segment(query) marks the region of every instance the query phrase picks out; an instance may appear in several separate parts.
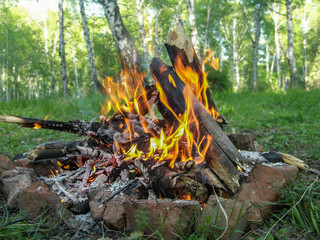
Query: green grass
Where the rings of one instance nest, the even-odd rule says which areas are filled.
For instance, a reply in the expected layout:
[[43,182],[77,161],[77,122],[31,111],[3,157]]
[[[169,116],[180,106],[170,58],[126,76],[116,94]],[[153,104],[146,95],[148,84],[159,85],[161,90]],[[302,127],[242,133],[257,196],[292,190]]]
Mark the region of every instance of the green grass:
[[[239,93],[217,92],[212,94],[220,112],[229,122],[226,132],[234,129],[238,132],[250,131],[254,133],[258,142],[265,151],[274,150],[292,154],[304,160],[313,167],[319,169],[320,151],[319,145],[320,141],[320,90],[306,91],[295,90],[284,93],[262,92],[243,92]],[[74,98],[52,98],[26,101],[12,101],[8,103],[0,103],[0,114],[8,114],[42,118],[49,114],[49,119],[68,121],[76,119],[87,120],[98,119],[101,107],[104,101],[101,96],[88,96],[80,99]],[[272,239],[273,235],[280,239],[318,239],[320,225],[318,213],[320,209],[319,196],[319,180],[306,195],[302,202],[281,221],[281,226],[272,231],[268,239]],[[51,141],[71,141],[77,139],[74,135],[46,130],[25,129],[15,125],[0,123],[0,152],[5,152],[12,156],[30,149],[41,143]],[[291,193],[284,195],[283,205],[287,207],[284,211],[288,211],[298,200],[302,193],[309,185],[307,176],[294,187],[285,191]],[[265,234],[274,222],[285,213],[279,212],[259,230],[260,235]]]

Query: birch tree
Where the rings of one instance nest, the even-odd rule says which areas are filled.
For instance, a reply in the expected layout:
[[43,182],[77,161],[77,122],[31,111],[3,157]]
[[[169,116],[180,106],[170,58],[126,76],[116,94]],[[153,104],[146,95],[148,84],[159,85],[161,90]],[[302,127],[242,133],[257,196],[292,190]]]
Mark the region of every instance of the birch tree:
[[286,0],[287,17],[288,45],[288,57],[289,67],[290,81],[289,83],[291,88],[292,84],[298,86],[298,79],[299,75],[298,70],[296,64],[296,60],[294,52],[294,34],[293,29],[292,10],[292,0]]
[[116,44],[121,65],[123,70],[126,75],[128,80],[128,84],[132,87],[136,87],[136,84],[141,81],[142,71],[141,64],[142,62],[138,51],[133,40],[132,39],[129,34],[123,23],[117,2],[114,0],[97,0],[103,7],[105,15],[113,36],[113,38]]
[[199,58],[200,59],[202,55],[200,55],[200,45],[199,40],[198,33],[196,25],[195,11],[194,8],[194,0],[185,0],[188,13],[189,27],[190,25],[191,39],[196,53]]
[[79,0],[80,10],[82,22],[83,31],[85,39],[87,50],[88,57],[90,70],[92,83],[94,84],[96,89],[102,94],[104,95],[106,94],[106,90],[105,89],[98,79],[97,74],[96,68],[94,60],[94,54],[92,49],[89,31],[87,20],[85,12],[84,0]]
[[277,76],[276,74],[277,80],[277,87],[279,91],[281,87],[281,73],[280,54],[280,50],[279,33],[279,29],[283,22],[280,22],[281,15],[279,14],[280,12],[280,4],[278,3],[273,3],[272,5],[272,9],[274,10],[269,10],[269,13],[274,23],[274,33],[275,53],[276,68]]
[[303,35],[303,78],[305,87],[309,90],[308,75],[308,70],[307,51],[307,34],[310,29],[309,27],[309,23],[311,14],[311,10],[309,11],[309,15],[308,13],[308,9],[311,4],[311,0],[306,0],[303,11],[302,23]]
[[59,49],[59,53],[61,60],[62,73],[63,87],[63,95],[66,97],[68,95],[69,89],[68,87],[69,81],[67,74],[66,60],[65,55],[65,50],[64,31],[64,10],[63,6],[64,0],[59,0],[58,4],[59,12],[59,25],[60,35],[59,40],[60,38]]
[[136,0],[136,7],[137,15],[139,26],[139,30],[142,44],[144,60],[144,64],[145,64],[148,75],[149,76],[151,76],[150,72],[149,67],[148,67],[150,63],[148,49],[147,49],[145,29],[144,26],[144,20],[143,15],[142,8],[144,1],[145,0]]
[[261,21],[262,9],[262,5],[260,1],[256,1],[254,6],[253,27],[253,33],[247,17],[247,15],[245,11],[244,6],[243,0],[241,6],[245,21],[248,29],[248,33],[250,40],[252,44],[253,53],[253,57],[252,62],[253,62],[252,71],[252,90],[255,91],[257,90],[257,86],[258,68],[258,51],[261,32]]

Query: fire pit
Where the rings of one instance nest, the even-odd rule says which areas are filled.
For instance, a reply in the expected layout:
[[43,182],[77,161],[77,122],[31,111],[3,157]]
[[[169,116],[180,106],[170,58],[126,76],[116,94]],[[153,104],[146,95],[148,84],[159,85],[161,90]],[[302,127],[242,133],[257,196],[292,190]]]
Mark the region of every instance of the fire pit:
[[[251,228],[267,214],[272,206],[264,203],[276,200],[280,188],[295,178],[298,168],[304,169],[309,168],[302,161],[291,156],[277,153],[252,153],[238,150],[235,146],[240,140],[233,136],[229,138],[222,129],[227,122],[218,111],[209,90],[206,76],[191,43],[180,24],[176,29],[171,32],[165,45],[172,63],[173,67],[166,65],[160,58],[154,58],[149,68],[156,84],[148,87],[143,85],[143,76],[137,76],[133,85],[131,80],[118,85],[108,77],[105,84],[109,97],[103,110],[104,114],[100,122],[71,121],[65,122],[5,115],[0,117],[0,121],[15,123],[25,127],[63,131],[88,136],[87,140],[65,143],[46,143],[21,155],[13,166],[1,175],[2,191],[6,198],[10,207],[21,207],[34,217],[40,213],[40,208],[30,211],[30,205],[37,199],[36,204],[49,207],[54,217],[64,211],[70,219],[75,215],[90,214],[96,222],[102,222],[110,229],[123,229],[125,225],[130,232],[139,228],[139,216],[145,215],[144,222],[147,218],[153,223],[142,227],[145,233],[150,234],[159,229],[162,237],[169,240],[181,232],[202,231],[201,226],[208,225],[208,235],[215,231],[219,235],[236,239],[250,224]],[[9,184],[17,181],[23,175],[25,180],[23,187],[19,187],[13,192]],[[110,118],[104,117],[111,109],[113,105],[115,112]],[[251,138],[248,150],[255,150],[254,142]],[[289,166],[283,162],[287,162],[297,167]],[[225,231],[216,231],[224,227]]]

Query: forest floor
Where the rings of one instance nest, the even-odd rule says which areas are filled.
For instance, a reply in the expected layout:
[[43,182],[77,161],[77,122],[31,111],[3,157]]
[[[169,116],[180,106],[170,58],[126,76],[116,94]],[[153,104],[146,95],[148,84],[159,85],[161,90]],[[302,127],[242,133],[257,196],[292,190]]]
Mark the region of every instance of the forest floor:
[[[250,92],[233,93],[223,92],[212,94],[220,113],[225,116],[229,123],[226,131],[234,131],[238,133],[251,132],[255,135],[257,142],[263,147],[264,151],[272,150],[291,154],[303,160],[313,168],[320,170],[320,90],[308,91],[296,90],[285,93],[259,92],[254,93]],[[258,229],[249,233],[252,239],[264,239],[266,233],[279,218],[283,218],[272,230],[266,239],[320,239],[320,180],[311,185],[316,175],[308,173],[300,173],[299,179],[295,185],[283,190],[283,196],[280,203],[283,207],[268,220],[262,223]],[[97,96],[89,96],[81,98],[51,98],[23,101],[12,101],[8,103],[0,103],[0,114],[6,114],[42,118],[49,114],[49,119],[67,121],[77,119],[90,121],[94,120],[98,121],[101,107],[104,102],[104,98]],[[45,220],[30,220],[24,217],[22,213],[11,212],[6,209],[5,205],[0,203],[0,239],[65,239],[68,235],[71,240],[75,233],[63,231],[61,225],[47,227]],[[64,133],[47,130],[24,129],[14,125],[0,123],[0,153],[6,153],[10,156],[24,152],[44,142],[57,141],[71,141],[80,137]],[[201,239],[195,236],[191,239]],[[82,236],[81,239],[90,238]]]

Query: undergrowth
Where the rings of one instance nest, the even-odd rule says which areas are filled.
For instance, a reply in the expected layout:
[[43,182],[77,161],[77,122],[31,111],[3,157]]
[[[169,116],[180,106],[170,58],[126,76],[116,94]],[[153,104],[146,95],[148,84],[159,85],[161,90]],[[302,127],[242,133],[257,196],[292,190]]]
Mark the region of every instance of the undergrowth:
[[[212,93],[220,113],[225,116],[229,123],[225,131],[246,132],[253,132],[258,142],[265,151],[273,150],[291,154],[304,160],[313,167],[320,169],[319,165],[320,151],[319,147],[320,137],[320,90],[306,91],[295,90],[286,93],[262,92],[250,92],[230,93],[226,92]],[[49,119],[65,121],[77,119],[89,121],[98,121],[101,107],[104,101],[102,97],[96,95],[80,98],[49,98],[36,100],[12,101],[8,103],[0,102],[0,114],[6,114],[42,118],[49,114]],[[288,213],[266,238],[269,239],[319,239],[320,222],[319,218],[320,202],[320,186],[318,180],[306,193],[302,201]],[[61,133],[49,130],[43,130],[25,129],[15,125],[0,123],[0,153],[5,152],[11,156],[29,150],[42,142],[57,141],[73,141],[80,137],[65,133]],[[255,238],[261,238],[282,215],[296,203],[301,195],[307,188],[312,181],[307,177],[290,188],[285,190],[281,204],[285,207],[255,232]],[[33,224],[21,225],[21,230],[27,228],[36,229],[43,224],[39,221]],[[8,217],[1,218],[0,227],[8,226],[4,224],[15,222]],[[190,239],[197,239],[194,234]],[[32,230],[23,230],[27,232],[35,232]],[[11,226],[20,226],[15,223]],[[198,235],[200,240],[202,235]],[[4,229],[12,229],[8,227]]]

